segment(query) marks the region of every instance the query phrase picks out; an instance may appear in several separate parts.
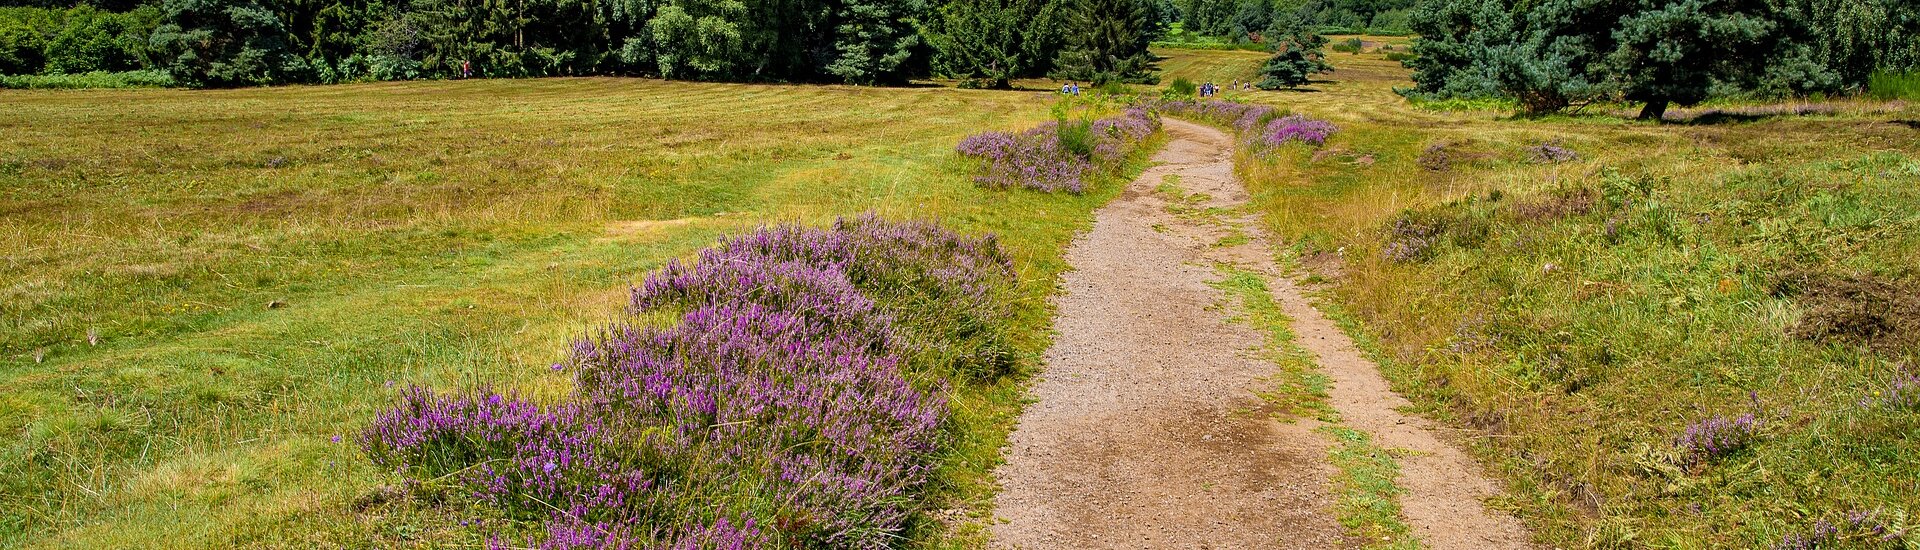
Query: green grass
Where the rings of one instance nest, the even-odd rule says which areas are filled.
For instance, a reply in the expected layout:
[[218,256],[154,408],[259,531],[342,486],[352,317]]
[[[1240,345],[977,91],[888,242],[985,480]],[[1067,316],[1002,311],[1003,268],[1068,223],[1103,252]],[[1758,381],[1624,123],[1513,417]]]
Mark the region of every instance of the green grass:
[[1231,267],[1216,266],[1223,279],[1212,284],[1237,302],[1240,321],[1265,332],[1267,358],[1281,369],[1267,383],[1261,397],[1274,406],[1284,422],[1307,416],[1321,423],[1315,431],[1333,440],[1327,457],[1336,470],[1331,480],[1336,502],[1333,512],[1348,536],[1358,547],[1373,549],[1416,549],[1421,546],[1403,521],[1398,496],[1405,491],[1397,485],[1398,462],[1390,452],[1373,444],[1370,435],[1343,425],[1338,411],[1326,402],[1329,378],[1320,372],[1312,354],[1297,345],[1291,319],[1275,303],[1265,280],[1259,274]]
[[[1375,342],[1384,374],[1426,414],[1483,433],[1474,450],[1509,487],[1507,501],[1547,544],[1563,547],[1764,547],[1855,510],[1882,510],[1887,516],[1920,514],[1919,412],[1861,407],[1902,366],[1920,364],[1910,339],[1850,336],[1847,311],[1875,311],[1906,327],[1899,299],[1920,289],[1920,136],[1912,130],[1913,105],[1862,103],[1818,116],[1758,116],[1721,124],[1651,125],[1595,114],[1513,121],[1500,112],[1436,110],[1409,104],[1390,90],[1408,84],[1404,68],[1364,54],[1333,57],[1337,70],[1313,93],[1245,95],[1340,125],[1325,154],[1289,149],[1271,159],[1242,155],[1237,164],[1266,226],[1332,286],[1329,296],[1358,340]],[[1759,398],[1765,427],[1760,443],[1691,471],[1673,467],[1674,440],[1691,423],[1715,414],[1736,415],[1751,409],[1751,395]],[[1399,218],[1443,228],[1427,260],[1401,264],[1382,257]],[[1575,150],[1580,161],[1536,165],[1524,148],[1551,141]],[[1808,337],[1805,322],[1839,329]],[[1340,161],[1371,154],[1372,165]]]
[[1882,70],[1871,74],[1868,85],[1868,95],[1877,99],[1888,100],[1896,99],[1909,100],[1920,100],[1920,71],[1895,72]]
[[163,71],[148,71],[109,72],[99,71],[79,74],[23,75],[0,75],[0,88],[21,89],[100,89],[172,87],[175,83],[172,76]]
[[[389,498],[394,476],[373,469],[348,440],[409,383],[447,389],[487,385],[545,399],[565,394],[571,380],[548,369],[575,336],[617,314],[629,284],[650,269],[704,247],[719,236],[774,222],[820,223],[870,210],[889,216],[933,218],[965,232],[997,232],[1019,262],[1024,287],[1018,340],[1030,366],[1047,343],[1048,304],[1066,242],[1119,187],[1109,184],[1083,197],[979,190],[951,148],[967,132],[1028,126],[1047,117],[1047,98],[1005,92],[706,84],[599,78],[398,83],[218,91],[134,90],[0,93],[9,113],[0,123],[0,281],[0,434],[0,547],[225,547],[410,546],[477,542],[478,531],[458,526],[444,508]],[[1020,380],[957,388],[951,399],[961,434],[944,461],[935,497],[978,522],[991,498],[990,471],[1019,406]],[[977,526],[919,535],[923,546],[969,546],[983,537]]]

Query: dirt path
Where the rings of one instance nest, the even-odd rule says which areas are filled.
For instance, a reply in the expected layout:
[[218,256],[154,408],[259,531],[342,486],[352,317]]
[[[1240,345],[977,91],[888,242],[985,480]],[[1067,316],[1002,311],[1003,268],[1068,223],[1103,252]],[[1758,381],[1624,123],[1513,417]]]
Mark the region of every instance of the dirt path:
[[1526,534],[1512,517],[1488,512],[1478,499],[1496,491],[1468,457],[1432,436],[1425,422],[1393,410],[1403,404],[1344,335],[1308,303],[1297,287],[1277,270],[1264,239],[1240,222],[1251,238],[1242,244],[1219,246],[1235,228],[1169,212],[1173,197],[1153,191],[1173,174],[1184,192],[1205,194],[1198,207],[1233,208],[1248,200],[1232,173],[1232,141],[1218,130],[1170,119],[1165,123],[1172,140],[1154,159],[1161,164],[1143,173],[1117,200],[1097,213],[1093,229],[1075,242],[1066,255],[1076,270],[1067,274],[1055,326],[1058,335],[1007,452],[992,530],[995,546],[1019,548],[1325,548],[1350,545],[1334,518],[1329,490],[1328,439],[1314,432],[1312,420],[1286,424],[1270,418],[1270,407],[1253,392],[1277,367],[1255,354],[1264,344],[1261,333],[1231,321],[1221,293],[1207,284],[1220,278],[1213,265],[1224,263],[1267,275],[1276,300],[1294,320],[1301,346],[1315,353],[1335,385],[1329,397],[1349,426],[1373,433],[1379,446],[1418,451],[1401,458],[1404,518],[1430,548],[1523,548]]

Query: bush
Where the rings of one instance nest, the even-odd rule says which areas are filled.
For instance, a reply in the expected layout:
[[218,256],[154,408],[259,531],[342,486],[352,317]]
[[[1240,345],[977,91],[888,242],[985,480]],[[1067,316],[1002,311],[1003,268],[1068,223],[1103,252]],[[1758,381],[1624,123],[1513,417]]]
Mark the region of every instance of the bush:
[[[615,324],[574,344],[569,360],[554,367],[574,373],[576,389],[564,401],[548,406],[482,389],[450,395],[411,387],[360,436],[361,446],[376,464],[406,476],[410,488],[452,487],[519,520],[543,524],[547,548],[889,547],[900,530],[927,510],[924,492],[934,472],[948,414],[942,393],[954,374],[947,359],[965,356],[1009,357],[992,346],[1010,318],[1014,268],[993,238],[966,238],[927,223],[890,223],[868,215],[824,230],[782,225],[723,241],[691,265],[674,263],[648,276],[631,296],[632,321]],[[678,324],[658,328],[636,320],[658,314],[678,315]]]
[[1183,97],[1189,97],[1194,96],[1197,92],[1197,85],[1192,81],[1184,77],[1176,77],[1169,85],[1167,91],[1172,95]]
[[1159,128],[1158,118],[1147,109],[1133,108],[1121,115],[1092,121],[1063,119],[1046,123],[1020,134],[993,131],[972,135],[961,141],[957,148],[960,155],[981,161],[980,172],[974,180],[982,186],[999,189],[1021,187],[1048,192],[1064,191],[1077,194],[1086,191],[1087,176],[1103,171],[1114,171],[1137,144]]

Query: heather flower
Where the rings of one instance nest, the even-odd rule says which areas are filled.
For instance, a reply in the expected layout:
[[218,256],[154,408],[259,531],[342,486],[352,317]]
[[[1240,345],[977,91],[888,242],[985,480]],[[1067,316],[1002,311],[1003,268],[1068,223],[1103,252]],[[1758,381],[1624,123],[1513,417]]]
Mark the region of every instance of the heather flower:
[[1676,444],[1693,464],[1700,464],[1745,448],[1758,440],[1760,423],[1753,413],[1747,413],[1732,419],[1717,415],[1689,425]]
[[[722,241],[691,263],[674,263],[644,278],[629,302],[635,319],[613,324],[576,342],[561,368],[575,375],[575,393],[558,404],[543,405],[483,390],[447,395],[414,386],[361,435],[361,445],[375,461],[416,483],[449,483],[519,519],[540,520],[548,528],[542,548],[751,548],[765,546],[887,548],[922,506],[920,495],[934,466],[947,410],[943,397],[948,379],[966,372],[989,377],[1002,365],[974,365],[981,356],[1001,359],[1013,265],[992,238],[967,239],[926,223],[891,223],[869,215],[820,229],[780,225]],[[678,315],[678,322],[664,327],[637,321],[663,314]]]
[[1275,147],[1295,141],[1316,146],[1324,145],[1329,136],[1336,131],[1335,126],[1326,121],[1308,118],[1301,115],[1290,115],[1271,121],[1266,124],[1261,143],[1269,147]]
[[1232,128],[1247,146],[1267,150],[1293,141],[1321,147],[1337,129],[1332,123],[1295,114],[1286,114],[1267,106],[1220,100],[1178,100],[1150,103],[1152,108],[1166,114],[1191,118]]
[[1138,143],[1159,129],[1158,117],[1147,109],[1131,108],[1120,115],[1087,122],[1092,141],[1089,151],[1076,152],[1062,144],[1061,122],[1049,122],[1018,134],[991,131],[968,136],[956,148],[962,156],[981,160],[981,168],[974,180],[982,186],[999,189],[1021,187],[1047,192],[1084,193],[1089,176],[1113,172]]

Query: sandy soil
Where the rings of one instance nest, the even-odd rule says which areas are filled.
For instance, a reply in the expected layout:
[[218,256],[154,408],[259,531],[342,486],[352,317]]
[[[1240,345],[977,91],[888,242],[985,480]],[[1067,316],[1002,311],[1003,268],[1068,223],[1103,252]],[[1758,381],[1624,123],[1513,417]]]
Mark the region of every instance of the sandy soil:
[[[1076,270],[1067,274],[1055,324],[1058,335],[1007,451],[1007,463],[995,472],[1003,487],[995,502],[999,521],[991,527],[995,547],[1021,548],[1327,548],[1355,545],[1345,540],[1330,508],[1328,443],[1311,420],[1280,423],[1254,391],[1277,367],[1255,355],[1263,343],[1261,333],[1231,321],[1222,293],[1207,285],[1220,277],[1212,266],[1221,262],[1268,275],[1276,299],[1294,320],[1301,346],[1315,353],[1335,385],[1329,397],[1349,426],[1373,433],[1379,446],[1416,451],[1401,458],[1404,517],[1429,548],[1525,548],[1526,533],[1512,517],[1490,511],[1479,500],[1497,491],[1468,457],[1434,436],[1427,421],[1395,411],[1404,404],[1345,335],[1313,308],[1294,282],[1279,273],[1265,240],[1243,220],[1224,224],[1169,212],[1171,197],[1153,191],[1171,173],[1185,191],[1209,197],[1199,206],[1232,208],[1248,199],[1231,171],[1232,140],[1215,129],[1168,119],[1169,144],[1117,200],[1097,213],[1093,229],[1075,242],[1066,255]],[[1236,228],[1254,237],[1239,246],[1215,246]]]

